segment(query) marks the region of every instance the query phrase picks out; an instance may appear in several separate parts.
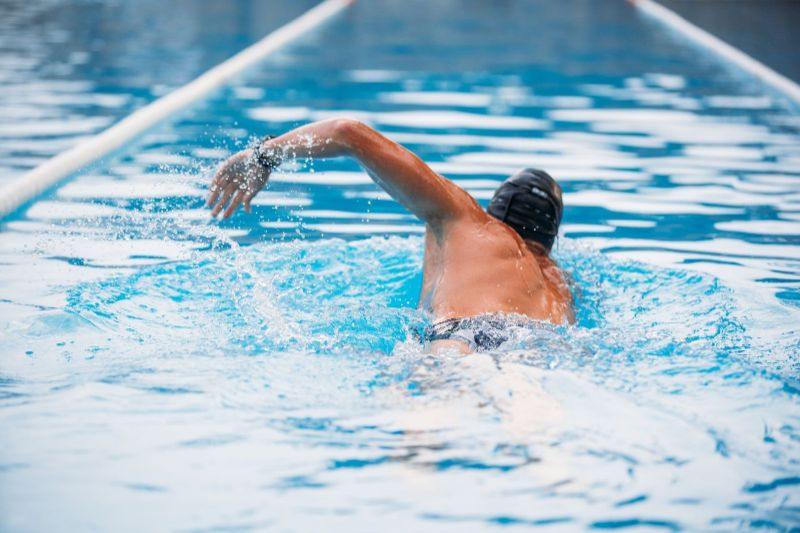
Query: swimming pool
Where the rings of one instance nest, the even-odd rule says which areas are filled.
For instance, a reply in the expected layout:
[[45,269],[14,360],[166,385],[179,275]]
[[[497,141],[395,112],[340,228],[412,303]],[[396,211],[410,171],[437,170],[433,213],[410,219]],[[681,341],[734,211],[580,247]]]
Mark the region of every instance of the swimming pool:
[[[0,529],[9,530],[306,530],[317,529],[467,531],[509,527],[723,530],[756,528],[788,530],[799,522],[798,333],[800,206],[800,121],[790,104],[619,3],[467,2],[362,2],[173,122],[164,124],[2,222],[0,237],[0,342]],[[563,183],[567,208],[556,256],[578,281],[578,324],[573,328],[544,327],[521,337],[501,353],[463,357],[428,357],[407,333],[426,319],[414,309],[420,281],[422,228],[349,161],[301,162],[279,174],[254,203],[254,215],[211,224],[201,206],[209,174],[219,160],[257,134],[279,132],[306,121],[342,113],[360,118],[408,146],[485,203],[501,178],[522,166],[541,165]]]

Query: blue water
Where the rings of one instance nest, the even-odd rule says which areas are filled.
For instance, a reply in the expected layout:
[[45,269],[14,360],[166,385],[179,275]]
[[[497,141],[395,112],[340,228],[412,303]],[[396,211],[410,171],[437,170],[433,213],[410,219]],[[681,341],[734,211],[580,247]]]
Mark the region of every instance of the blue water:
[[171,0],[167,12],[158,0],[138,0],[134,2],[118,0],[4,0],[0,8],[0,183],[6,182],[93,135],[145,104],[185,83],[313,6],[314,0],[270,2],[211,0]]
[[[800,247],[800,118],[785,100],[642,18],[625,2],[512,3],[444,2],[363,2],[206,101],[60,186],[3,222],[0,237],[0,529],[18,531],[83,530],[231,530],[482,531],[502,528],[675,530],[792,529],[800,522],[800,380]],[[421,280],[421,225],[390,200],[351,161],[301,161],[282,170],[254,204],[254,214],[211,223],[201,206],[210,173],[220,160],[249,139],[333,114],[360,117],[409,147],[485,203],[502,178],[520,166],[541,165],[562,181],[567,208],[555,257],[575,279],[578,324],[515,331],[513,340],[498,353],[434,357],[424,353],[411,333],[428,319],[414,308]]]

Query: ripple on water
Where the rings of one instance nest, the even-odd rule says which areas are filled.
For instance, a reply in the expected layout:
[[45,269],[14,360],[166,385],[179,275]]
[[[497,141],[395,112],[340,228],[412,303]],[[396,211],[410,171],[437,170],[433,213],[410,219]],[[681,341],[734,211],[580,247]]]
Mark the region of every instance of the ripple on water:
[[[528,6],[478,2],[455,12],[448,2],[397,4],[364,1],[305,45],[285,49],[273,63],[70,181],[3,224],[0,240],[0,312],[9,319],[0,328],[1,529],[10,515],[39,521],[44,529],[130,528],[134,515],[118,511],[139,503],[166,528],[340,529],[473,530],[501,527],[676,529],[789,528],[797,523],[798,427],[798,240],[800,164],[797,117],[777,95],[766,95],[634,19],[626,3],[604,3],[583,27],[575,15],[600,3],[539,4],[533,40]],[[522,166],[544,166],[563,184],[568,208],[556,256],[574,278],[579,322],[573,327],[518,328],[502,351],[465,357],[425,355],[412,333],[428,320],[414,308],[420,284],[421,228],[356,166],[344,161],[290,163],[253,202],[253,215],[210,224],[201,202],[215,162],[259,135],[346,113],[378,127],[485,203],[499,181]],[[116,113],[164,91],[175,73],[161,73],[156,89],[109,95],[93,84],[64,80],[23,81],[35,63],[0,53],[0,68],[11,76],[0,93],[16,105],[0,105],[0,121],[25,124],[0,127],[5,155],[0,172],[11,175],[90,134]],[[180,27],[145,26],[157,34],[185,39],[191,17]],[[382,24],[389,15],[423,31],[406,33]],[[139,49],[108,57],[135,59],[131,72],[144,73]],[[150,15],[138,2],[129,12],[121,21]],[[358,35],[359,54],[341,47]],[[69,59],[75,69],[92,55]]]

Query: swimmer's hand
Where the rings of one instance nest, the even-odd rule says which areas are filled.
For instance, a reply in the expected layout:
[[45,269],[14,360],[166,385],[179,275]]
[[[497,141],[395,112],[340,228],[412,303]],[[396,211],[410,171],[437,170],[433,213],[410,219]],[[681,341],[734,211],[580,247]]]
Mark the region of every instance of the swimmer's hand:
[[250,201],[267,183],[270,173],[269,169],[260,164],[253,156],[253,149],[246,149],[235,154],[222,164],[212,180],[210,187],[210,193],[206,203],[207,207],[213,207],[211,214],[214,218],[224,209],[222,218],[227,220],[243,203],[245,212],[251,213]]

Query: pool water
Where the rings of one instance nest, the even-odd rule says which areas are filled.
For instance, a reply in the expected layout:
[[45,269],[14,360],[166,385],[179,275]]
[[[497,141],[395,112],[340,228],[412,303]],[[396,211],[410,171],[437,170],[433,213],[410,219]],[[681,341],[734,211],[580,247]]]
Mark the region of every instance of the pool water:
[[[482,531],[501,528],[677,530],[792,529],[800,522],[800,335],[800,119],[790,103],[639,15],[626,2],[444,2],[362,2],[194,108],[69,180],[3,222],[0,237],[0,428],[0,530],[229,530]],[[523,166],[542,166],[560,180],[565,192],[564,225],[554,256],[576,280],[577,325],[519,330],[501,351],[464,357],[426,355],[412,333],[429,319],[415,309],[421,278],[423,226],[382,193],[351,160],[299,161],[286,165],[253,203],[253,213],[214,223],[201,205],[215,165],[256,135],[280,132],[308,121],[341,114],[359,118],[403,143],[485,204],[502,178]]]
[[165,16],[163,3],[156,0],[121,1],[115,0],[3,0],[0,22],[0,185],[99,132],[138,108],[182,85],[312,7],[314,0],[297,0],[265,3],[244,1],[230,2],[223,0],[171,0],[169,14]]

